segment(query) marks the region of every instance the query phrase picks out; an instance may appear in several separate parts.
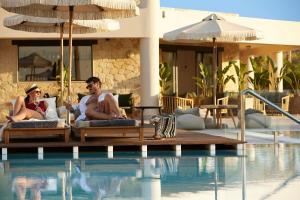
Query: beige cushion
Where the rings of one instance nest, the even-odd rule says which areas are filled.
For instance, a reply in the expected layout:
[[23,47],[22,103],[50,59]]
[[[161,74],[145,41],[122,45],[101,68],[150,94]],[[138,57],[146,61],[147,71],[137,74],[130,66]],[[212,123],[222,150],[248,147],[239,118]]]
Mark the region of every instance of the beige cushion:
[[38,100],[41,101],[46,101],[48,105],[48,107],[46,111],[46,119],[51,120],[58,119],[58,115],[56,109],[56,97],[53,97],[49,98],[42,98]]
[[[67,119],[67,114],[68,112],[65,106],[61,106],[57,108],[57,113],[59,117],[59,118],[66,119]],[[70,113],[70,120],[73,121],[75,120],[75,117],[73,113]]]
[[245,122],[246,128],[270,128],[271,124],[271,120],[269,116],[264,115],[260,113],[253,113],[251,114],[247,114],[245,117]]
[[192,114],[185,114],[178,116],[176,119],[177,124],[177,128],[181,129],[194,130],[198,130],[205,129],[205,124],[203,118],[196,116]]
[[183,110],[184,109],[178,109],[178,107],[175,111],[176,118],[177,117],[181,115],[190,114],[197,116],[200,116],[199,109],[200,108],[191,108]]

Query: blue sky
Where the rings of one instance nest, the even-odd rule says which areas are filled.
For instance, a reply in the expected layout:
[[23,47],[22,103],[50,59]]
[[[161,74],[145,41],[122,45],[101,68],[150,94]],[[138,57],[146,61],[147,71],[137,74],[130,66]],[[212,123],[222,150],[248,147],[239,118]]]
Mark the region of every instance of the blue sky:
[[300,21],[300,0],[160,0],[161,7],[166,7],[179,8],[199,10],[214,11],[223,12],[236,13],[244,17],[252,17],[272,19],[287,20],[296,21]]

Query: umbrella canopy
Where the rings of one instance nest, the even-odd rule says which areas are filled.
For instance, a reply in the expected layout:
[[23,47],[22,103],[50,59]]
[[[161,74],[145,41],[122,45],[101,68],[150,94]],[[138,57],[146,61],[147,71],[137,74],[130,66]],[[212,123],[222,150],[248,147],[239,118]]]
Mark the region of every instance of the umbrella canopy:
[[[51,33],[60,33],[61,31],[60,25],[63,25],[63,33],[68,33],[69,29],[69,25],[68,20],[55,18],[51,18],[37,17],[22,15],[16,15],[14,16],[6,17],[3,22],[4,26],[15,30],[19,30],[28,32]],[[101,20],[73,20],[73,33],[78,34],[101,32],[111,31],[118,30],[120,26],[118,21],[109,19],[105,19]]]
[[[69,31],[69,24],[68,20],[55,18],[49,18],[37,17],[22,15],[16,15],[14,16],[6,17],[3,22],[4,26],[15,30],[19,30],[29,32],[52,33],[60,33],[61,47],[60,77],[61,81],[60,87],[61,93],[61,106],[63,101],[62,97],[64,96],[64,77],[63,54],[63,34]],[[118,30],[120,26],[118,21],[109,19],[105,19],[101,20],[73,20],[73,33],[79,34],[99,32],[102,32]],[[21,67],[27,67],[32,66],[33,68],[38,67],[41,62],[38,58],[42,58],[38,54],[34,55],[33,54],[29,56],[21,59],[19,63]],[[49,62],[48,66],[52,64],[49,60]],[[34,71],[31,72],[34,73]]]
[[212,14],[205,18],[200,22],[181,28],[175,30],[167,33],[163,36],[165,40],[193,40],[210,41],[215,37],[218,41],[227,42],[232,42],[244,40],[255,40],[261,37],[258,31],[254,29],[244,26],[232,23],[219,16],[220,15]]
[[1,7],[10,12],[27,15],[41,17],[47,17],[56,18],[69,19],[69,58],[68,81],[68,100],[70,100],[71,90],[71,82],[72,60],[72,38],[73,20],[76,19],[89,20],[109,18],[110,19],[123,18],[130,17],[138,15],[139,10],[137,6],[140,2],[139,0],[76,0],[11,0],[0,0]]
[[175,30],[164,34],[163,38],[166,40],[172,40],[207,41],[213,41],[213,64],[212,62],[213,68],[213,101],[216,105],[216,87],[217,79],[216,81],[217,76],[216,71],[216,60],[217,56],[216,47],[216,41],[228,42],[232,42],[244,40],[253,40],[257,39],[261,37],[258,31],[254,29],[244,26],[232,23],[227,21],[223,18],[215,14],[211,14],[205,18],[200,22],[181,28]]
[[78,0],[38,0],[0,0],[1,7],[10,12],[27,15],[35,16],[68,19],[69,17],[69,8],[72,7],[73,11],[73,19],[108,19],[123,18],[130,17],[138,15],[139,11],[137,5],[141,2],[138,0],[84,0],[86,1]]

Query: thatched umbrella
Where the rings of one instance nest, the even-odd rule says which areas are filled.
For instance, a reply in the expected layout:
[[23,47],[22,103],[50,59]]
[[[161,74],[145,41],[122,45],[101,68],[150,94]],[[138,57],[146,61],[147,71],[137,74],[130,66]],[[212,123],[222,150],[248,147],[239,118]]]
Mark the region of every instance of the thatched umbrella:
[[70,100],[71,88],[72,55],[72,38],[73,20],[76,19],[86,20],[105,19],[114,19],[130,17],[138,15],[139,8],[136,6],[140,3],[139,0],[84,0],[86,1],[78,0],[0,0],[0,6],[9,12],[33,16],[46,17],[68,19],[70,24],[69,29],[69,58],[68,81],[68,100]]
[[[7,27],[15,30],[19,30],[29,32],[52,33],[60,33],[61,54],[60,71],[60,79],[61,99],[61,104],[63,103],[64,79],[63,53],[63,34],[68,32],[70,24],[69,24],[68,20],[63,19],[51,18],[36,17],[23,15],[16,15],[5,18],[3,24]],[[73,20],[73,33],[77,34],[81,34],[98,32],[102,32],[118,30],[120,27],[118,21],[107,19],[101,20]],[[20,59],[19,63],[24,67],[42,67],[51,65],[51,62],[34,53],[26,57]]]
[[31,68],[31,76],[30,81],[31,79],[33,74],[34,76],[35,72],[35,68],[39,68],[50,67],[52,65],[51,61],[48,60],[43,57],[37,53],[33,53],[29,55],[24,57],[20,58],[19,62],[19,66],[23,68]]

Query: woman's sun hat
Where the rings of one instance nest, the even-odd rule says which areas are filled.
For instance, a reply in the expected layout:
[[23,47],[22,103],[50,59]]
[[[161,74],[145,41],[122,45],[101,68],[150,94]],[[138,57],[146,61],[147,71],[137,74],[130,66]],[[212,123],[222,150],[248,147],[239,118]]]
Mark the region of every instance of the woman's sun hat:
[[35,90],[40,87],[37,86],[37,84],[33,84],[28,86],[25,88],[25,93],[28,94],[34,90]]

